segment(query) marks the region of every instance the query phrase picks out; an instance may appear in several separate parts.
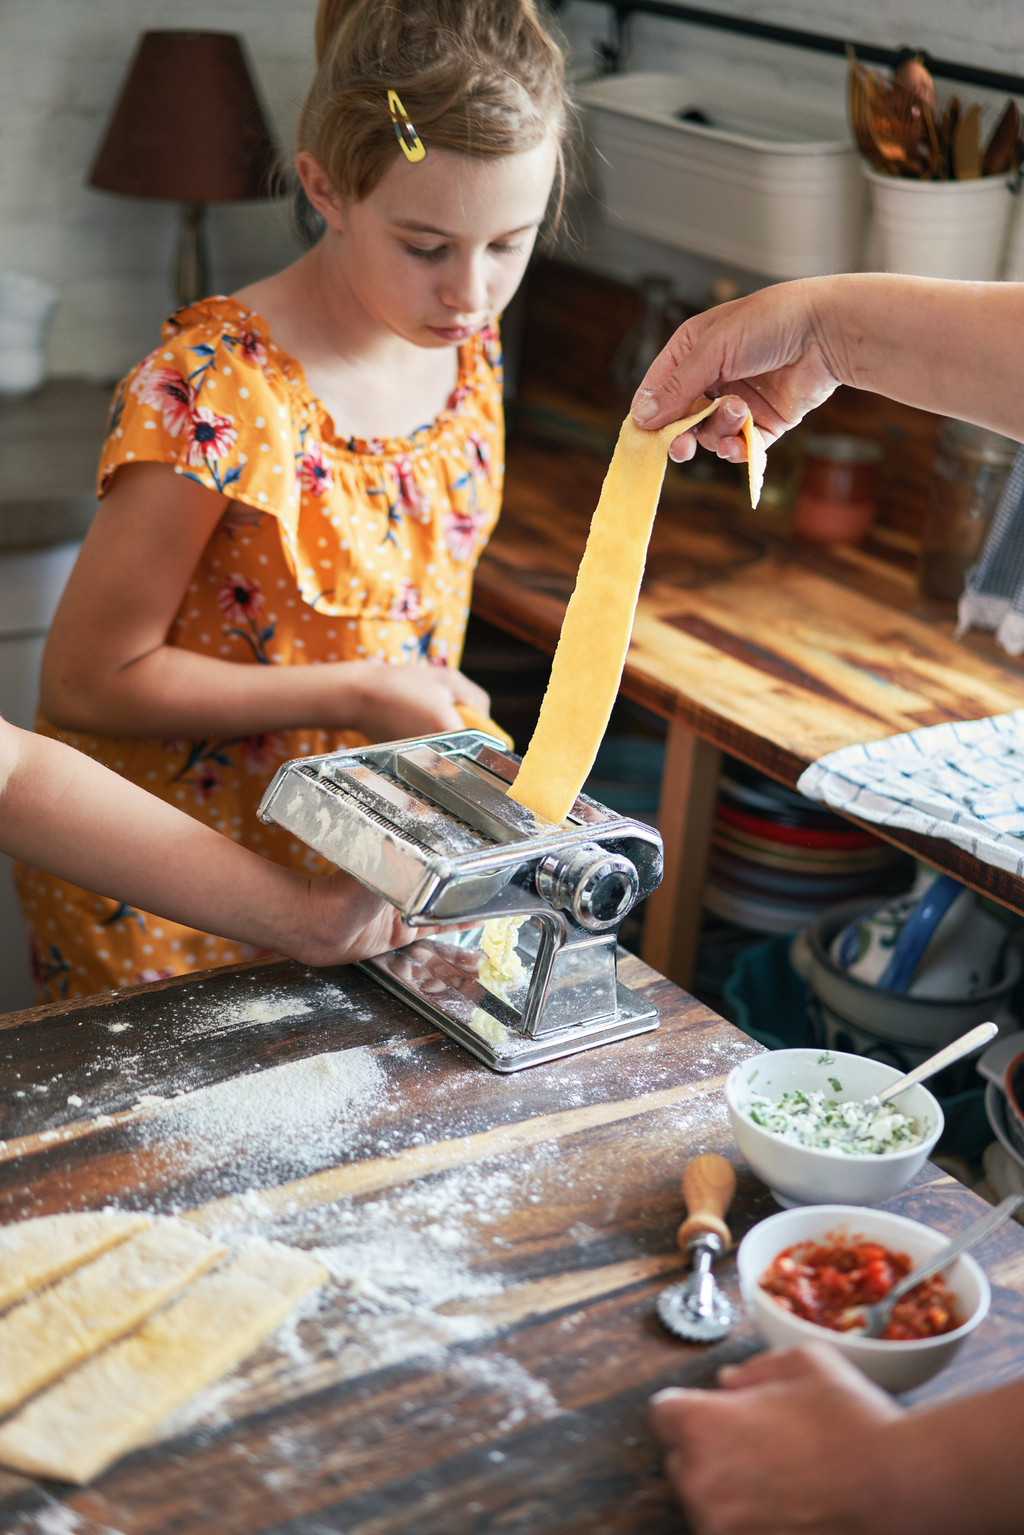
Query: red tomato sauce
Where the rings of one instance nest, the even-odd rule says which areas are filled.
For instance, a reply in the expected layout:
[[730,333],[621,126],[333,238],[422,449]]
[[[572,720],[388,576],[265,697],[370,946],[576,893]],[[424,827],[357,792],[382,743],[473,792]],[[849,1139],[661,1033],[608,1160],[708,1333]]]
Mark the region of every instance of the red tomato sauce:
[[[853,1331],[863,1326],[863,1313],[857,1309],[878,1302],[913,1266],[909,1257],[865,1240],[840,1242],[827,1239],[822,1243],[805,1242],[780,1251],[759,1282],[779,1305],[806,1320],[836,1331]],[[962,1325],[955,1298],[940,1274],[922,1282],[896,1303],[882,1337],[896,1342],[938,1336]]]

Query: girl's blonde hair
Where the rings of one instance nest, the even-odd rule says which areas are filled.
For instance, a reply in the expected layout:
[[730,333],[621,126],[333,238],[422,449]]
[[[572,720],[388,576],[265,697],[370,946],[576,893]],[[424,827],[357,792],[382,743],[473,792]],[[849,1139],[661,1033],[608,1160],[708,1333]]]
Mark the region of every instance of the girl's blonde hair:
[[564,181],[563,142],[568,121],[561,50],[539,20],[533,0],[320,0],[315,29],[317,72],[303,108],[298,131],[298,148],[312,153],[342,196],[358,201],[369,195],[400,151],[388,105],[388,90],[395,91],[424,146],[484,158],[505,156],[533,148],[552,133],[559,148],[556,205],[560,206]]

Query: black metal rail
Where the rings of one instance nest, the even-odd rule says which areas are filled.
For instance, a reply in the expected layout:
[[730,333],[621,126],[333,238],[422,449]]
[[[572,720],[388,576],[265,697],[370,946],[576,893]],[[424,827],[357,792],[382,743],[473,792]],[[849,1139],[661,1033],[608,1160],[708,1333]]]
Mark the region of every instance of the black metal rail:
[[[862,42],[721,13],[665,0],[602,0],[615,14],[621,49],[622,33],[630,15],[637,13],[673,20],[793,47],[843,57],[849,40],[861,62],[893,67],[918,50],[885,48]],[[931,73],[941,78],[1024,97],[1024,76],[989,70],[954,61],[934,58],[921,49],[923,60]],[[603,51],[610,66],[615,68],[616,47],[606,47]],[[562,10],[567,0],[551,0],[556,10]]]

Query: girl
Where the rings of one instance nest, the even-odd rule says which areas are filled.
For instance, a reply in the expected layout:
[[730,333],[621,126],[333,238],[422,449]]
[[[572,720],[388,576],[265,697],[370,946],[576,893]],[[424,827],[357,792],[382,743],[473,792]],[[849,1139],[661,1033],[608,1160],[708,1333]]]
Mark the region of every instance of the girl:
[[[316,26],[317,73],[301,118],[296,170],[326,229],[318,244],[290,268],[231,297],[200,301],[172,317],[160,345],[118,388],[100,465],[100,508],[62,602],[44,656],[39,727],[273,861],[310,874],[327,866],[277,828],[261,826],[254,813],[271,774],[284,758],[461,726],[458,704],[486,711],[488,698],[457,671],[475,564],[498,515],[503,459],[499,350],[493,323],[518,286],[559,169],[566,113],[561,56],[527,0],[423,0],[402,8],[368,0],[322,0]],[[36,944],[40,996],[76,995],[229,962],[238,948],[185,926],[151,920],[80,888],[20,869],[19,889]]]

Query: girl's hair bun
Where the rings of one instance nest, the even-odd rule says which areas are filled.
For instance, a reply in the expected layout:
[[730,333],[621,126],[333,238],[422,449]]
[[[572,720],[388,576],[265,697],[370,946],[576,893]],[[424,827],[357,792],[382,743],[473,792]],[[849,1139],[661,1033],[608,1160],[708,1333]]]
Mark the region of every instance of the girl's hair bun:
[[564,185],[562,147],[568,119],[562,52],[539,18],[532,0],[415,0],[415,4],[382,0],[320,0],[315,26],[317,71],[300,118],[297,147],[313,154],[342,195],[359,201],[371,193],[399,151],[387,99],[389,88],[397,93],[424,146],[485,158],[504,156],[531,149],[553,133],[559,147],[558,202]]

